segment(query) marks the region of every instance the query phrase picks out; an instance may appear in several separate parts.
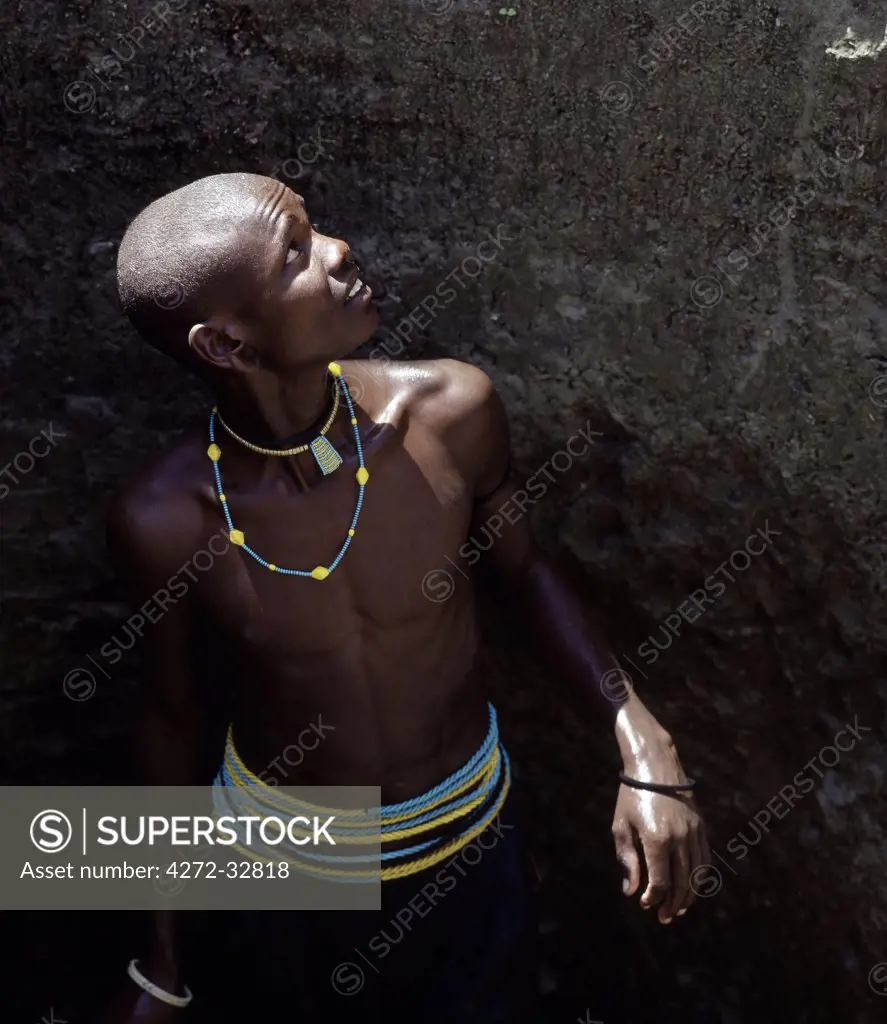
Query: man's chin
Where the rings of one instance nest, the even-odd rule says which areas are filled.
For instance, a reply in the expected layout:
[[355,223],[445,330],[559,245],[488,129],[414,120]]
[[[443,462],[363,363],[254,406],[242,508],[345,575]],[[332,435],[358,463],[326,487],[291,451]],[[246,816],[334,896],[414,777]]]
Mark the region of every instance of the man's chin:
[[371,339],[380,321],[380,314],[372,299],[360,316],[355,318],[349,325],[345,337],[340,337],[335,353],[330,358],[336,360],[353,357],[359,348]]
[[378,309],[371,298],[361,318],[361,327],[359,335],[355,341],[354,348],[369,340],[378,326],[380,321],[380,314]]

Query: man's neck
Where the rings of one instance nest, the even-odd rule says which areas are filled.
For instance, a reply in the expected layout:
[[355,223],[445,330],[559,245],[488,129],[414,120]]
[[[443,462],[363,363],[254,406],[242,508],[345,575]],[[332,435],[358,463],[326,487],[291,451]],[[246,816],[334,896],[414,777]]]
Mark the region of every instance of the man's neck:
[[234,391],[219,394],[217,402],[221,416],[229,427],[244,438],[258,444],[272,444],[307,431],[314,426],[319,427],[330,410],[332,399],[332,379],[325,365],[303,369],[297,376],[282,378],[278,376],[259,378]]

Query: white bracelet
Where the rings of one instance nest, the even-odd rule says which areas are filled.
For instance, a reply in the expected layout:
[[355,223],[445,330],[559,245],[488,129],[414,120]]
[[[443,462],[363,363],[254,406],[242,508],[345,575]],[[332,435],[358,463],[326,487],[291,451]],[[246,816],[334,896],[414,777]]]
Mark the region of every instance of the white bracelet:
[[157,986],[144,976],[137,968],[137,960],[133,958],[128,967],[127,972],[130,978],[141,988],[155,998],[167,1004],[180,1008],[184,1008],[192,1001],[193,995],[187,985],[184,986],[186,996],[177,996]]

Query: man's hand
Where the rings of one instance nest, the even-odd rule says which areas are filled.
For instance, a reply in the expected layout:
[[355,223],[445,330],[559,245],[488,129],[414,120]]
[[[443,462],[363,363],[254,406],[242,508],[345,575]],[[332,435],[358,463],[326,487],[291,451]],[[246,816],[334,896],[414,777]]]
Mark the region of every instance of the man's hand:
[[666,925],[676,916],[683,915],[695,899],[692,883],[698,880],[698,868],[710,863],[710,854],[703,821],[689,793],[666,795],[638,789],[622,784],[619,790],[612,829],[618,858],[625,872],[623,891],[630,897],[638,891],[641,880],[641,864],[635,841],[637,836],[643,850],[647,871],[647,885],[641,898],[643,909],[659,906],[658,920]]
[[[693,884],[698,881],[700,867],[710,863],[710,853],[703,822],[689,791],[662,794],[621,784],[612,828],[618,857],[626,873],[623,890],[630,897],[637,892],[641,879],[641,867],[634,837],[640,840],[647,868],[647,886],[641,898],[643,909],[659,905],[658,919],[666,925],[677,915],[683,914],[695,899]],[[671,737],[642,704],[635,693],[631,691],[616,716],[616,735],[622,755],[625,775],[640,782],[672,785],[685,783],[687,779]]]

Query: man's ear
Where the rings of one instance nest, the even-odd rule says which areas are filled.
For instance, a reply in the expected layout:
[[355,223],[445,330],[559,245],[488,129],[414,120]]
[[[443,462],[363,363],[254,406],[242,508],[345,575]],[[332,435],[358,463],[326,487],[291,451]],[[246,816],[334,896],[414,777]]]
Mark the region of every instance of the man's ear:
[[193,325],[189,332],[188,340],[189,346],[196,357],[213,368],[240,371],[247,371],[258,367],[259,363],[258,353],[245,342],[234,337],[225,330],[204,322]]

